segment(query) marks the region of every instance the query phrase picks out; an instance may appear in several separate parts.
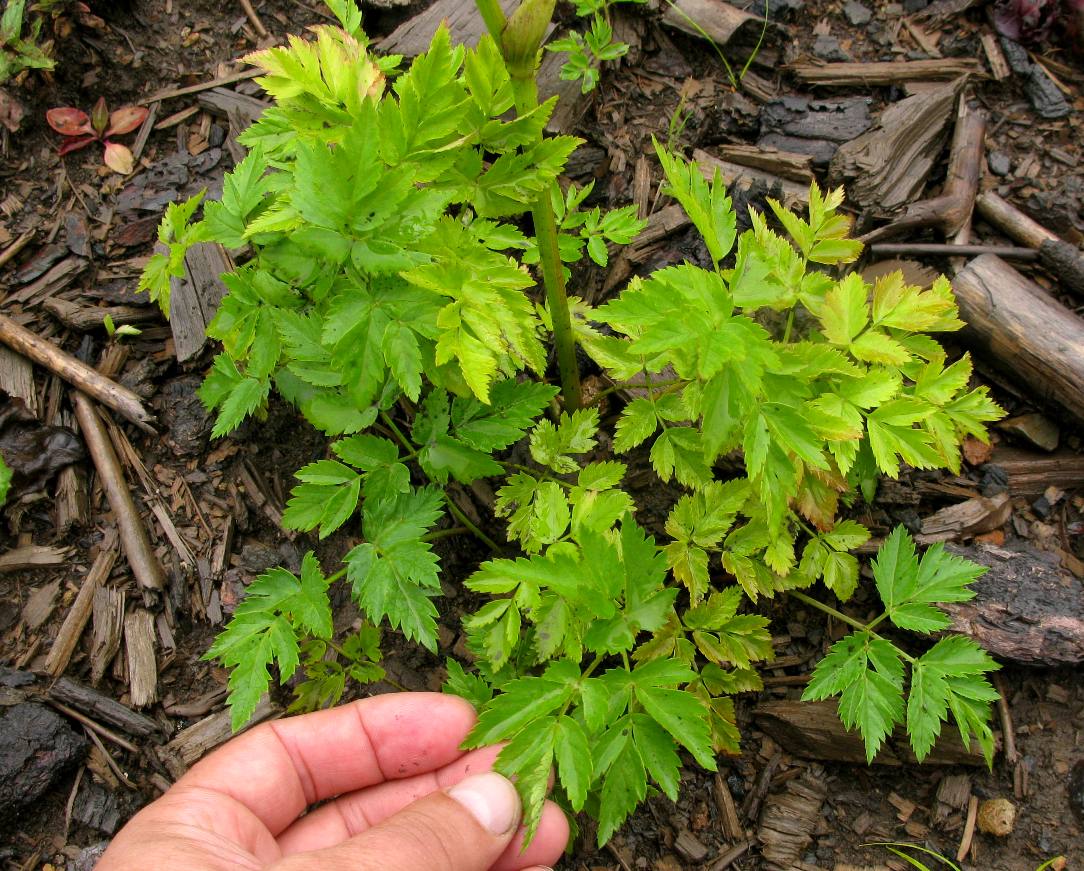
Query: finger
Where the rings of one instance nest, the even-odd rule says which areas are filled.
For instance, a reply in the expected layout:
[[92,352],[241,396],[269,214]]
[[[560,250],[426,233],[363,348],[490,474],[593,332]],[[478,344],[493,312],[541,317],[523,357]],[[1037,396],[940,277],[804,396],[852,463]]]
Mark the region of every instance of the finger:
[[195,766],[177,785],[213,791],[242,804],[274,835],[278,835],[313,802],[391,780],[406,778],[443,767],[462,755],[459,746],[475,721],[475,710],[459,697],[433,693],[407,693],[378,696],[325,711],[274,721],[254,728]]
[[273,871],[324,871],[329,868],[349,868],[355,871],[488,871],[507,848],[518,828],[521,812],[519,798],[511,782],[494,771],[466,778],[447,790],[431,793],[364,832],[336,846],[313,852],[295,854],[272,866]]
[[470,752],[440,769],[400,780],[387,782],[346,794],[317,808],[295,822],[279,835],[278,842],[283,855],[326,848],[342,842],[371,828],[426,795],[452,786],[467,777],[490,770],[501,747],[488,747]]
[[570,832],[568,820],[563,810],[553,802],[547,801],[534,837],[524,850],[525,830],[521,827],[501,856],[493,866],[492,871],[516,871],[527,866],[550,865],[559,859],[568,843]]

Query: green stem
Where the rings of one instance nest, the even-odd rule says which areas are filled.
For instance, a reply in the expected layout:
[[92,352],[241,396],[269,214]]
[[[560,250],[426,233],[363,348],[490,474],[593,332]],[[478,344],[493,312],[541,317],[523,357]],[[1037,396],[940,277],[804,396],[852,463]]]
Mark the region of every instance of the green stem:
[[[872,631],[872,627],[884,619],[884,614],[872,623],[867,624],[849,616],[830,606],[798,590],[787,590],[787,594],[810,606],[827,614],[862,632],[867,632],[874,637],[883,640],[882,636]],[[897,646],[893,644],[893,648],[906,660],[913,664],[915,659]]]
[[502,36],[507,20],[498,0],[475,0],[476,5],[490,35],[499,47],[501,43]]
[[795,319],[795,309],[791,308],[788,315],[782,340],[783,345],[789,343]]
[[425,542],[430,543],[446,538],[472,532],[465,526],[457,526],[441,530],[436,530],[423,536],[421,540]]
[[472,534],[486,545],[489,549],[495,553],[500,553],[502,549],[498,544],[482,532],[480,528],[457,506],[446,491],[441,491],[444,501],[453,517]]

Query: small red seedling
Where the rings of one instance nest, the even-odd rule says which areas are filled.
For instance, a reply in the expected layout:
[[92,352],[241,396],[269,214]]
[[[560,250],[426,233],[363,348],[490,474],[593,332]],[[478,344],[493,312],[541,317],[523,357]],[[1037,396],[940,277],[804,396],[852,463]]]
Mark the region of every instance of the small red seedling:
[[134,163],[132,152],[124,145],[111,141],[110,137],[130,133],[141,125],[149,113],[145,107],[126,106],[109,113],[104,97],[98,100],[89,115],[80,109],[68,107],[50,109],[46,114],[48,124],[65,138],[59,150],[60,156],[81,149],[95,142],[102,142],[104,146],[104,162],[111,169],[125,176],[132,172]]

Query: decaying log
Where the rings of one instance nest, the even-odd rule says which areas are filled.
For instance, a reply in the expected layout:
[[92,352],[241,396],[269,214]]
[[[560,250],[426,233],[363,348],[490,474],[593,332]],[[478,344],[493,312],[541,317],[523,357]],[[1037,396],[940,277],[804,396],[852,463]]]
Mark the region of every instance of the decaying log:
[[107,315],[117,327],[126,324],[141,324],[160,320],[161,314],[155,307],[145,306],[117,306],[103,307],[84,305],[69,300],[53,297],[44,301],[43,307],[54,315],[65,325],[81,332],[86,332],[105,328],[104,322]]
[[144,407],[141,399],[133,392],[111,380],[76,358],[64,352],[51,342],[44,340],[4,315],[0,315],[0,341],[31,360],[41,365],[118,413],[145,431],[154,434],[154,417]]
[[857,138],[841,145],[831,163],[829,177],[832,184],[846,183],[848,199],[853,204],[891,211],[911,202],[918,197],[942,149],[953,106],[962,90],[965,79],[959,78],[929,92],[912,96],[891,105],[883,111],[874,128]]
[[[866,758],[863,740],[858,731],[848,732],[839,720],[836,701],[806,702],[781,700],[762,703],[754,711],[759,727],[791,754],[814,759],[860,764],[865,764]],[[926,759],[925,764],[950,764],[985,765],[982,754],[976,743],[969,751],[962,746],[958,731],[945,729]],[[903,728],[899,727],[887,740],[874,760],[875,764],[894,766],[918,764]]]
[[799,80],[812,85],[835,86],[878,86],[899,85],[914,81],[936,81],[955,80],[962,76],[983,74],[982,65],[976,58],[941,58],[928,60],[866,63],[856,62],[822,63],[805,63],[793,64],[787,67]]
[[792,871],[810,843],[821,817],[821,810],[827,795],[824,770],[818,765],[811,765],[800,777],[787,781],[780,792],[771,794],[765,803],[757,832],[765,868],[774,871]]
[[1017,209],[991,190],[976,199],[976,209],[981,217],[1005,232],[1014,239],[1037,251],[1040,262],[1050,272],[1068,289],[1084,295],[1084,254],[1075,246],[1065,241]]
[[[231,711],[227,708],[219,711],[183,730],[157,751],[160,759],[174,777],[179,778],[196,762],[206,754],[231,738],[235,734],[231,727]],[[277,710],[265,695],[258,704],[250,720],[240,731],[245,731],[271,716]]]
[[112,725],[134,736],[147,737],[158,735],[162,729],[158,723],[146,715],[134,711],[114,699],[88,687],[79,684],[65,677],[60,677],[48,690],[50,699],[60,702]]
[[[775,58],[774,45],[779,36],[778,27],[770,21],[765,29],[764,16],[742,10],[722,0],[676,0],[666,4],[662,20],[664,24],[694,36],[707,37],[718,46],[728,48],[730,53],[746,51],[742,59],[757,46],[763,31],[765,38],[757,55],[757,61],[771,65]],[[770,48],[765,51],[765,44]]]
[[1074,664],[1084,662],[1084,585],[1070,573],[1059,568],[1057,554],[1043,552],[1024,546],[1018,549],[1001,548],[986,544],[967,546],[947,545],[949,551],[986,566],[990,569],[971,586],[977,595],[971,601],[945,604],[941,606],[953,619],[953,629],[973,638],[995,658],[1033,665]]
[[158,670],[155,654],[155,637],[154,618],[151,612],[142,607],[136,607],[127,614],[124,623],[124,634],[127,657],[129,688],[132,707],[141,708],[154,703],[158,700],[157,683]]
[[1084,457],[1074,451],[1065,450],[1049,454],[997,445],[989,461],[990,465],[998,467],[1004,471],[1008,479],[1009,492],[1013,495],[1033,498],[1042,494],[1048,487],[1053,486],[1066,490],[1084,487]]
[[122,545],[129,564],[143,592],[144,600],[148,605],[154,603],[165,586],[165,576],[150,543],[147,532],[130,492],[115,452],[100,418],[89,399],[78,392],[73,392],[71,398],[81,431],[116,519]]
[[1036,285],[1026,279],[1004,261],[992,255],[981,255],[954,276],[953,286],[962,319],[967,323],[963,336],[1030,389],[1036,400],[1056,402],[1079,419],[1084,421],[1084,322]]
[[78,593],[51,647],[46,659],[44,670],[54,677],[58,677],[66,668],[92,612],[95,594],[109,576],[118,555],[117,543],[115,534],[108,534],[101,544],[101,548],[82,583]]
[[782,200],[784,205],[793,210],[803,211],[808,203],[808,186],[784,179],[762,170],[740,165],[720,159],[700,149],[695,149],[692,157],[706,178],[710,180],[717,168],[719,170],[724,182],[728,188],[736,185],[742,190],[747,190],[757,183],[763,184],[770,191],[777,186],[782,192]]
[[[233,263],[225,249],[219,243],[200,243],[190,247],[185,256],[184,277],[170,276],[170,323],[178,362],[185,362],[199,353],[207,341],[206,328],[214,317],[227,289],[220,275],[233,270]],[[155,251],[163,250],[160,242]]]

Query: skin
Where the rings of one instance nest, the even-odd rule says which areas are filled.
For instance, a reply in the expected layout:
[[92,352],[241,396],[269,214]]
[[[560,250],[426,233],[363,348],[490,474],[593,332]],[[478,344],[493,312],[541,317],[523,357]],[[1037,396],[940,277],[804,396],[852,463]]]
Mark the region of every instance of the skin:
[[525,851],[517,797],[508,790],[512,824],[502,834],[491,833],[447,790],[468,777],[490,770],[499,748],[485,748],[465,753],[458,748],[475,722],[474,708],[457,697],[430,693],[402,693],[371,698],[322,712],[265,723],[241,735],[196,765],[160,798],[146,807],[121,830],[98,865],[98,871],[214,871],[264,869],[284,871],[494,871],[537,871],[558,858],[568,838],[568,824],[560,808],[548,801],[535,838]]

